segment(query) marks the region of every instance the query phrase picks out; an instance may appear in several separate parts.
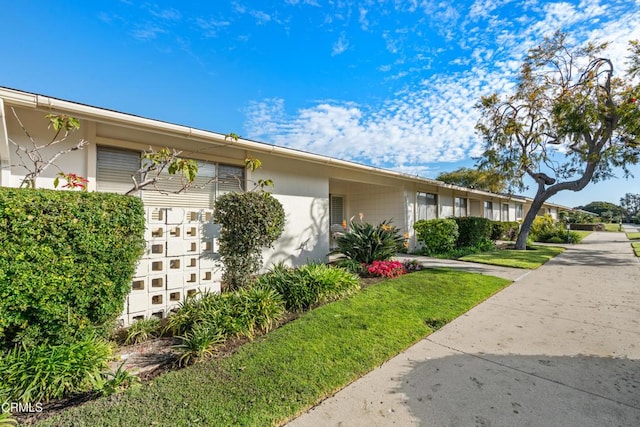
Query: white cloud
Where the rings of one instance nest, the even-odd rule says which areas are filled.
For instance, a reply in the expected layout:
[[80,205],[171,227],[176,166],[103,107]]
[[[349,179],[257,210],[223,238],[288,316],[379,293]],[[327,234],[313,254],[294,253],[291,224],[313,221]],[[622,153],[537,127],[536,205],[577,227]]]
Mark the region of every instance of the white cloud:
[[150,10],[150,12],[154,17],[160,18],[166,20],[175,21],[180,20],[182,15],[181,14],[178,10],[172,8],[168,8],[170,9]]
[[349,47],[349,43],[346,37],[346,33],[342,33],[337,41],[333,44],[331,55],[334,56],[344,53]]
[[359,20],[360,26],[363,31],[367,31],[369,28],[369,19],[368,21],[367,16],[368,10],[365,8],[360,6],[359,11]]
[[283,110],[284,104],[282,100],[255,103],[247,129],[249,137],[268,141],[276,144],[341,158],[404,171],[426,170],[428,163],[459,160],[471,153],[478,153],[478,142],[473,135],[477,116],[473,106],[480,95],[487,94],[496,87],[495,80],[499,80],[499,76],[468,72],[464,75],[445,77],[440,76],[430,80],[419,90],[400,93],[393,99],[371,111],[355,105],[343,105],[324,103],[298,111],[292,116],[285,115]]
[[157,36],[161,34],[166,33],[166,30],[157,26],[153,25],[148,25],[143,27],[132,30],[131,34],[135,38],[139,40],[145,41],[150,40],[157,38]]
[[227,28],[231,27],[231,22],[227,20],[217,19],[207,19],[197,18],[195,22],[198,27],[203,30],[203,34],[207,37],[214,37],[218,36],[221,30]]
[[[246,133],[248,137],[294,148],[424,176],[434,171],[430,164],[441,162],[456,162],[481,155],[481,142],[475,132],[475,125],[478,118],[474,105],[482,96],[493,92],[506,93],[513,90],[515,77],[527,50],[559,29],[569,30],[577,42],[611,40],[608,52],[616,64],[622,64],[627,54],[627,40],[640,37],[640,12],[621,14],[620,9],[624,3],[602,3],[597,0],[583,0],[579,2],[545,2],[533,0],[524,3],[507,0],[476,0],[463,20],[459,10],[444,2],[423,1],[410,3],[394,0],[395,9],[405,13],[426,14],[435,18],[392,28],[381,28],[382,38],[387,50],[396,59],[376,65],[384,82],[407,83],[385,101],[368,107],[347,102],[333,101],[316,102],[295,111],[286,111],[284,98],[268,99],[252,102],[247,110]],[[431,34],[430,25],[446,40],[441,45],[411,46],[412,36],[421,32]],[[367,30],[374,15],[373,3],[367,3],[367,9],[360,8],[359,29]],[[332,55],[342,54],[350,48],[344,30],[333,47]],[[443,64],[455,64],[457,72],[438,73],[437,62],[441,54]],[[522,13],[511,13],[510,8],[523,6]],[[505,10],[512,14],[507,17],[500,14]],[[456,56],[446,56],[455,49]],[[454,40],[454,34],[462,36]]]

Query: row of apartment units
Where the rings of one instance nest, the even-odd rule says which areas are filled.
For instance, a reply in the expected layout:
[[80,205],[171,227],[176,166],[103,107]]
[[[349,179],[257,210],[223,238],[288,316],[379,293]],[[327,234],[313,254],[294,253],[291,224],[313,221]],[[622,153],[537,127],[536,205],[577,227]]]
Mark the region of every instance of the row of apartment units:
[[[455,216],[479,216],[501,221],[517,221],[525,217],[532,199],[491,193],[445,184],[438,181],[244,139],[232,139],[220,134],[7,88],[0,88],[0,186],[20,186],[25,174],[16,157],[15,146],[31,143],[24,129],[36,140],[46,141],[52,136],[45,115],[51,113],[70,115],[79,119],[82,127],[64,143],[70,148],[83,139],[89,142],[82,150],[72,151],[59,158],[58,165],[62,170],[88,178],[90,191],[125,192],[132,188],[132,176],[141,165],[141,154],[151,147],[157,149],[167,147],[199,162],[198,183],[206,183],[218,176],[231,176],[236,179],[200,186],[183,194],[171,194],[173,182],[164,182],[163,192],[149,187],[136,194],[144,201],[147,212],[147,252],[139,264],[122,320],[126,325],[135,319],[154,315],[163,317],[187,295],[199,289],[220,290],[220,261],[217,255],[217,226],[211,222],[213,204],[217,196],[226,192],[249,188],[261,179],[271,179],[276,184],[271,191],[282,204],[286,213],[285,231],[273,248],[264,252],[265,266],[280,262],[294,266],[327,259],[335,232],[343,230],[345,222],[363,215],[365,221],[372,223],[393,219],[393,223],[409,236],[409,249],[417,246],[413,225],[417,220]],[[38,187],[52,188],[58,169],[50,168],[38,181]],[[540,212],[557,218],[566,207],[547,203]],[[260,158],[263,167],[253,172],[244,169],[244,158]],[[54,147],[48,154],[53,155],[61,147]]]

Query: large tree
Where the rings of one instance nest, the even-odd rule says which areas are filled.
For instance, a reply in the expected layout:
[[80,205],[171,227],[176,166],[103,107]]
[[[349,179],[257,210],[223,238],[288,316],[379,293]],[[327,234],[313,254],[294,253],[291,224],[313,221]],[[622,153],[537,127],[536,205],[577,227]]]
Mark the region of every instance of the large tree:
[[609,216],[617,218],[621,216],[626,216],[627,212],[625,208],[617,205],[613,203],[601,201],[593,201],[586,205],[578,208],[585,211],[594,213],[601,217],[607,217]]
[[476,126],[483,138],[485,150],[478,164],[481,168],[500,169],[507,175],[510,188],[522,190],[526,188],[525,177],[533,179],[537,188],[531,207],[524,220],[516,242],[516,249],[525,249],[530,229],[537,213],[547,199],[561,191],[580,191],[590,183],[614,177],[614,169],[621,168],[626,178],[630,173],[627,166],[638,163],[640,156],[640,110],[639,105],[640,43],[630,42],[629,68],[622,78],[614,76],[614,63],[603,56],[608,44],[569,47],[565,33],[556,33],[553,37],[545,39],[541,45],[530,50],[522,65],[514,92],[503,97],[495,94],[482,98],[477,107],[482,114]]
[[640,214],[640,194],[626,193],[620,200],[620,205],[627,211],[628,219],[634,218]]
[[506,179],[503,174],[495,170],[485,170],[465,168],[463,167],[456,170],[439,174],[436,178],[439,181],[458,186],[498,193],[505,191],[506,187]]

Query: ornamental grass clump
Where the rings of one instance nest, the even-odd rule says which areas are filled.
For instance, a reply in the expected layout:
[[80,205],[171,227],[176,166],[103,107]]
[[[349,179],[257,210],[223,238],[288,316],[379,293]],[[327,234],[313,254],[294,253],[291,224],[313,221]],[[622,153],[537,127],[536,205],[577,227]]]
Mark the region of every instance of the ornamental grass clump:
[[73,394],[101,389],[103,381],[103,373],[107,367],[107,362],[111,354],[111,348],[108,342],[101,338],[87,337],[72,343],[64,343],[57,345],[42,344],[37,346],[29,347],[19,345],[1,355],[0,362],[0,402],[38,402],[63,398]]
[[340,268],[315,263],[296,268],[289,268],[282,264],[275,265],[269,272],[262,275],[258,278],[255,286],[273,289],[281,295],[287,310],[297,312],[307,310],[314,305],[336,300],[352,293],[360,288],[358,277],[354,274]]

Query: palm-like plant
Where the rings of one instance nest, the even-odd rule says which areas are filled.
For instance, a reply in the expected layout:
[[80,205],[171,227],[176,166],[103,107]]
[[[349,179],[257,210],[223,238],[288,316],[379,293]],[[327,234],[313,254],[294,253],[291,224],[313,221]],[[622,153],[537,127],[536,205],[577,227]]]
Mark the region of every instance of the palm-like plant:
[[350,222],[349,231],[336,239],[337,249],[331,252],[331,254],[342,254],[347,258],[361,263],[370,264],[374,261],[382,261],[387,260],[394,256],[404,243],[404,239],[397,228],[392,225],[392,220],[386,220],[375,226],[365,222]]

